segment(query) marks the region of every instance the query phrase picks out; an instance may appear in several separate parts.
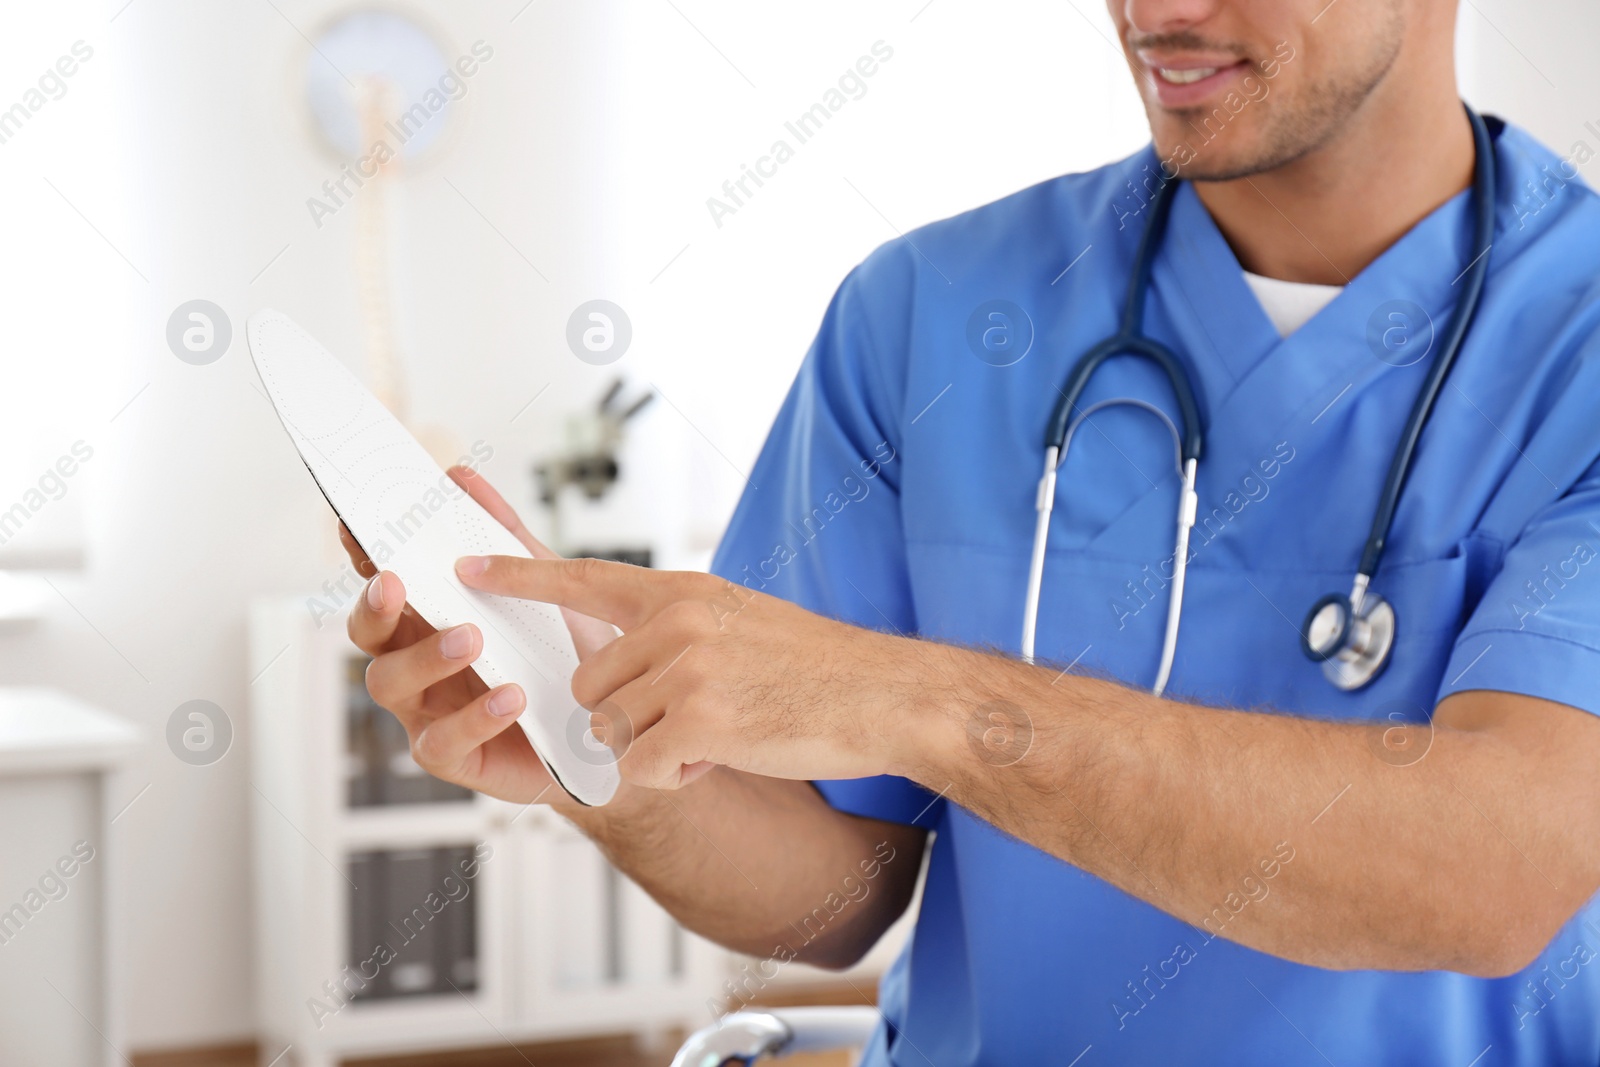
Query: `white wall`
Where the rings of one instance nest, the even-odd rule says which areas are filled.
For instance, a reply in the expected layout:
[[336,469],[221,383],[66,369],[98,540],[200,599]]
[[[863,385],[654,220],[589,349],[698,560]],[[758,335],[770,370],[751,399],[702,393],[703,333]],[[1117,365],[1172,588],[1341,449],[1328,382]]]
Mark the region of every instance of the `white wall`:
[[[1520,3],[1515,0],[1474,0],[1461,6],[1458,18],[1463,93],[1475,106],[1522,125],[1561,156],[1573,160],[1588,158],[1579,168],[1589,186],[1600,186],[1600,76],[1593,56],[1600,39],[1600,5],[1591,0],[1541,0],[1537,3]],[[1579,142],[1586,146],[1582,152],[1573,153]]]
[[[630,5],[626,47],[631,88],[618,140],[626,146],[622,207],[630,221],[626,253],[632,298],[660,344],[641,354],[640,366],[745,471],[833,290],[846,272],[876,246],[902,232],[1068,170],[1088,168],[1143,144],[1143,118],[1102,8],[1083,2],[1094,26],[1070,4],[1012,0],[976,4],[947,0],[864,4],[841,2],[753,5],[725,2],[678,5],[696,21],[693,28],[668,4]],[[823,131],[801,146],[785,129],[879,41],[894,52]],[[781,137],[796,147],[795,157],[718,227],[706,204]],[[713,455],[704,481],[714,487],[701,540],[713,539],[741,478]],[[682,251],[653,285],[646,282]]]
[[[1139,145],[1143,121],[1098,6],[1039,0],[737,3],[732,0],[536,0],[515,18],[524,0],[433,1],[424,6],[459,52],[481,37],[496,55],[472,81],[465,127],[439,163],[410,177],[402,202],[408,253],[396,288],[418,417],[497,448],[489,473],[529,507],[528,461],[558,439],[561,411],[588,402],[611,377],[572,358],[562,340],[567,315],[579,301],[606,296],[630,311],[635,348],[617,368],[658,384],[670,399],[643,418],[620,500],[580,529],[662,540],[690,559],[712,542],[835,283],[871,247],[901,231],[1066,170],[1092,166]],[[104,156],[128,209],[104,228],[143,273],[99,393],[137,400],[105,431],[86,490],[92,549],[88,572],[55,580],[84,616],[56,600],[41,627],[0,640],[0,677],[60,685],[139,721],[152,743],[122,789],[135,803],[117,823],[130,863],[129,1038],[136,1049],[238,1039],[253,1029],[248,934],[245,606],[252,596],[310,592],[338,570],[329,515],[257,391],[238,329],[253,308],[279,306],[352,361],[359,359],[350,210],[314,229],[304,202],[337,167],[314,146],[298,109],[303,39],[339,5],[311,0],[240,0],[136,0],[108,23],[119,1],[84,6],[83,21],[106,62],[97,90],[117,96],[119,134]],[[1463,29],[1474,53],[1465,79],[1473,98],[1563,145],[1600,113],[1596,76],[1582,51],[1596,39],[1594,4],[1571,0],[1521,10],[1509,0],[1475,0],[1464,21],[1480,10],[1561,88],[1547,88],[1492,28]],[[867,89],[720,230],[704,203],[880,39],[895,49]],[[171,709],[195,697],[221,704],[240,729],[235,751],[210,768],[180,764],[160,740]],[[180,364],[163,344],[167,314],[195,296],[219,302],[235,319],[234,349],[209,368]],[[117,303],[85,291],[85,315]],[[515,425],[509,419],[546,384],[549,389]],[[443,179],[447,178],[500,230],[494,231]],[[508,240],[549,277],[540,281]]]

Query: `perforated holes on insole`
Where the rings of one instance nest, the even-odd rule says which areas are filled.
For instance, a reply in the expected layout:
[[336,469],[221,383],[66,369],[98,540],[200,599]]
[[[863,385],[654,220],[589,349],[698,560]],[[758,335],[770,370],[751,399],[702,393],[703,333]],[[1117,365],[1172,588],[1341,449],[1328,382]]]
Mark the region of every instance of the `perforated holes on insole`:
[[[523,640],[534,646],[548,651],[560,659],[571,653],[571,644],[557,609],[529,601],[500,597],[490,601],[491,609]],[[465,546],[471,546],[470,554],[483,554],[493,552],[495,546],[488,523],[492,521],[473,505],[465,505],[455,509],[459,542]]]

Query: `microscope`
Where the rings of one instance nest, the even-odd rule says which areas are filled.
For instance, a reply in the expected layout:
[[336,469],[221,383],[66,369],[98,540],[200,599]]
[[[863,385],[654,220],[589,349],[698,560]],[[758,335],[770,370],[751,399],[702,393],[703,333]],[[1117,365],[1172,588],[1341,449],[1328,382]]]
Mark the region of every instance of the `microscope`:
[[575,485],[589,502],[600,502],[615,484],[620,474],[618,456],[628,423],[655,399],[654,390],[648,390],[629,403],[623,403],[624,379],[615,378],[593,409],[575,413],[568,418],[566,429],[567,449],[534,467],[540,500],[550,511],[551,548],[565,556],[610,559],[647,567],[651,565],[650,547],[573,545],[568,540],[562,516],[563,491]]

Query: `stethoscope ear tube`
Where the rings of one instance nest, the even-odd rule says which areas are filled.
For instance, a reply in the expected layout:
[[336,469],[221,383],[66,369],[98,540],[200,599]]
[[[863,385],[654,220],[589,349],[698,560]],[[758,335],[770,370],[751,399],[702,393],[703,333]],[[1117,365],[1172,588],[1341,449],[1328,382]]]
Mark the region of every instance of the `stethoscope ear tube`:
[[1173,569],[1169,587],[1169,599],[1160,661],[1152,694],[1160,696],[1169,680],[1176,650],[1186,578],[1190,534],[1197,518],[1198,500],[1195,489],[1199,460],[1183,457],[1181,438],[1177,428],[1160,408],[1141,400],[1126,398],[1120,400],[1104,401],[1091,407],[1069,426],[1061,449],[1053,445],[1046,447],[1044,469],[1036,490],[1036,522],[1029,567],[1021,646],[1022,660],[1034,663],[1037,623],[1050,524],[1060,464],[1079,425],[1092,414],[1104,407],[1123,404],[1139,407],[1156,415],[1172,434],[1182,477],[1177,513]]
[[1036,498],[1036,523],[1030,560],[1021,643],[1021,656],[1024,662],[1032,664],[1034,660],[1037,623],[1050,520],[1052,514],[1060,452],[1059,448],[1051,446],[1046,449],[1044,471],[1039,483]]
[[1168,378],[1180,413],[1181,430],[1156,406],[1141,401],[1123,400],[1156,413],[1173,432],[1182,484],[1177,514],[1178,526],[1167,619],[1154,693],[1158,695],[1165,689],[1174,658],[1187,564],[1189,535],[1197,510],[1195,480],[1204,445],[1199,406],[1190,376],[1178,356],[1167,347],[1141,334],[1144,297],[1149,285],[1152,267],[1179,182],[1166,181],[1155,195],[1148,224],[1140,240],[1118,333],[1097,345],[1079,359],[1063,386],[1047,427],[1045,443],[1045,471],[1038,486],[1037,519],[1030,562],[1021,647],[1023,660],[1033,662],[1043,570],[1056,485],[1056,470],[1064,460],[1076,425],[1103,404],[1079,413],[1077,403],[1092,376],[1106,360],[1121,355],[1139,356],[1156,364]]
[[1179,500],[1173,570],[1161,655],[1156,681],[1152,687],[1152,695],[1159,697],[1163,694],[1169,680],[1175,656],[1181,618],[1188,559],[1190,534],[1197,517],[1198,499],[1195,489],[1198,461],[1192,458],[1185,461],[1183,483]]

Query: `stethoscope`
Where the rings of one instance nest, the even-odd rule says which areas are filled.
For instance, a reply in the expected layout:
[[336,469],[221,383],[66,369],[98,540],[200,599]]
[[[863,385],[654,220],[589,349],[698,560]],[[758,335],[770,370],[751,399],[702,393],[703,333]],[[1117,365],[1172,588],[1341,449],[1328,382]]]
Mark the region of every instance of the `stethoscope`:
[[[1131,405],[1157,415],[1171,432],[1182,483],[1177,510],[1177,532],[1161,656],[1153,693],[1161,696],[1170,678],[1181,618],[1190,536],[1199,509],[1195,486],[1204,440],[1194,388],[1185,366],[1170,348],[1141,334],[1145,294],[1179,181],[1165,182],[1152,199],[1149,219],[1139,244],[1117,333],[1088,350],[1073,367],[1050,418],[1045,441],[1044,473],[1038,484],[1035,528],[1024,615],[1021,651],[1025,661],[1033,662],[1043,572],[1058,472],[1077,429],[1094,412],[1114,405]],[[1494,231],[1495,161],[1485,120],[1467,107],[1476,152],[1472,196],[1474,218],[1473,257],[1459,280],[1466,282],[1395,450],[1350,593],[1330,593],[1312,605],[1301,633],[1302,650],[1338,689],[1350,691],[1367,685],[1386,665],[1394,644],[1396,620],[1393,606],[1369,587],[1380,562],[1417,445],[1439,393],[1461,347],[1483,292]],[[1128,397],[1101,402],[1079,413],[1076,403],[1095,372],[1107,359],[1121,355],[1139,356],[1157,365],[1169,379],[1179,410],[1182,431],[1155,405]]]

